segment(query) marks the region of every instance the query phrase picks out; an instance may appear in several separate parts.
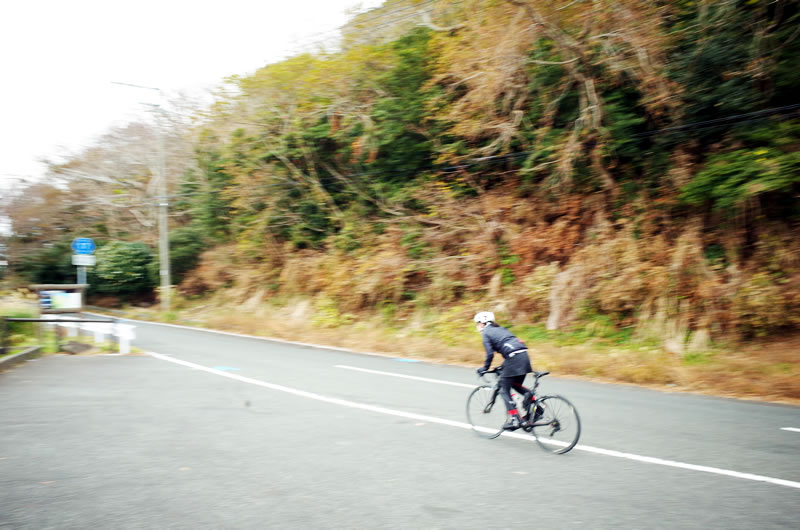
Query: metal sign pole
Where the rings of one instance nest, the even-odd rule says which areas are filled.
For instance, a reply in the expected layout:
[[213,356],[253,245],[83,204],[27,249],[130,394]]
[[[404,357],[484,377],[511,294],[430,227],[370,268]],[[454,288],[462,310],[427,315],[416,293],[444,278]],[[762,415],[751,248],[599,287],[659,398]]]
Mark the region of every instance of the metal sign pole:
[[96,259],[93,254],[96,248],[94,241],[90,238],[75,238],[71,246],[74,252],[72,259],[72,263],[77,266],[77,284],[87,284],[86,267],[96,265]]

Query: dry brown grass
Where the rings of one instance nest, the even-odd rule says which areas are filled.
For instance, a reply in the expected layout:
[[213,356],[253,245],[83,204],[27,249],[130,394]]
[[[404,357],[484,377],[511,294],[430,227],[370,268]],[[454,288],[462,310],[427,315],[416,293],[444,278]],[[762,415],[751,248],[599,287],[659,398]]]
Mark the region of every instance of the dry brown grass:
[[537,357],[558,373],[617,383],[626,383],[665,389],[775,402],[800,404],[800,337],[792,337],[742,349],[736,348],[719,348],[704,355],[682,357],[667,353],[660,349],[642,348],[638,351],[634,349],[622,349],[610,352],[595,349],[588,345],[576,347],[538,346],[534,349],[543,353]]
[[[298,298],[280,307],[262,302],[244,303],[233,313],[228,305],[208,304],[184,311],[181,316],[182,320],[210,328],[250,335],[345,348],[361,352],[379,353],[444,361],[467,361],[475,350],[444,344],[440,341],[416,335],[407,329],[389,330],[382,324],[379,315],[365,316],[348,325],[331,326],[315,324],[315,311],[313,302],[307,298]],[[283,318],[274,318],[279,313]]]
[[[548,342],[530,343],[534,369],[551,370],[555,375],[595,381],[638,385],[670,391],[680,391],[800,405],[800,336],[779,340],[772,340],[740,348],[721,348],[708,353],[686,358],[667,353],[659,347],[647,346],[610,347],[601,343],[563,346]],[[181,323],[238,333],[349,349],[353,351],[419,359],[431,362],[476,367],[483,361],[483,353],[479,337],[470,331],[459,332],[457,328],[449,329],[448,341],[439,336],[421,333],[419,317],[408,318],[402,328],[388,327],[379,315],[362,313],[350,324],[325,327],[314,324],[314,302],[307,298],[297,298],[278,307],[253,296],[244,301],[238,298],[237,311],[230,311],[232,299],[226,294],[182,311],[177,323]],[[157,320],[159,315],[155,311],[148,313],[139,310],[136,317]],[[453,346],[452,333],[463,333],[463,341]],[[275,318],[276,312],[284,316],[280,319]]]

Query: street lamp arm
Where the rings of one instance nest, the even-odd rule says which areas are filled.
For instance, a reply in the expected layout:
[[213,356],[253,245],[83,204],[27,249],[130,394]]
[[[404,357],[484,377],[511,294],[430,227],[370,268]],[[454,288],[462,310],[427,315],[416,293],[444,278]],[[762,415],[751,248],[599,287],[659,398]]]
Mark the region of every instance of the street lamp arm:
[[122,82],[111,81],[112,84],[114,84],[132,87],[157,91],[160,93],[163,93],[162,89],[159,88],[140,85]]
[[[171,282],[169,252],[169,231],[168,203],[162,200],[159,204],[158,211],[159,253],[159,264],[161,284],[160,297],[162,310],[167,312],[170,308],[170,296]],[[160,133],[159,152],[159,187],[161,196],[167,196],[167,187],[165,141],[165,134],[161,126],[159,129]],[[142,89],[157,91],[162,102],[166,99],[164,91],[159,88],[121,82],[111,81],[115,84]],[[160,108],[161,112],[165,110]]]

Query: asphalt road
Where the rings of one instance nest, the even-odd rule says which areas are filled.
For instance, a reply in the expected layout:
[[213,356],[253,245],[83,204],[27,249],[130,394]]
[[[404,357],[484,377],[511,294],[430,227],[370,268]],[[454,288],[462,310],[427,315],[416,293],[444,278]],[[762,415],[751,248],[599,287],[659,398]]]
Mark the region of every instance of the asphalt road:
[[[48,356],[0,374],[0,528],[488,528],[800,528],[800,408],[546,377],[540,390],[567,396],[582,414],[583,434],[579,446],[566,455],[546,455],[529,436],[482,439],[464,427],[464,403],[475,378],[473,369],[374,356],[138,322],[136,345],[154,355],[104,356]],[[476,336],[476,366],[483,356]]]

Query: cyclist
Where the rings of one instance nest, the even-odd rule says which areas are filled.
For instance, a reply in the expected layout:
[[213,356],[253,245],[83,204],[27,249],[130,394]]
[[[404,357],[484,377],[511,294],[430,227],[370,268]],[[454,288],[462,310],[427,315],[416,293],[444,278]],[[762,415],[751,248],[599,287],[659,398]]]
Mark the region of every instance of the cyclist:
[[482,335],[482,342],[486,352],[486,358],[483,366],[477,369],[477,374],[482,375],[489,370],[495,352],[500,353],[504,359],[499,381],[500,393],[503,398],[510,417],[508,421],[502,427],[506,430],[515,430],[521,427],[522,422],[516,404],[511,395],[511,387],[526,398],[525,407],[530,396],[528,389],[522,385],[527,374],[533,371],[530,362],[526,345],[512,334],[509,330],[500,326],[494,322],[495,317],[492,312],[483,311],[476,314],[473,319],[476,324],[477,329]]

